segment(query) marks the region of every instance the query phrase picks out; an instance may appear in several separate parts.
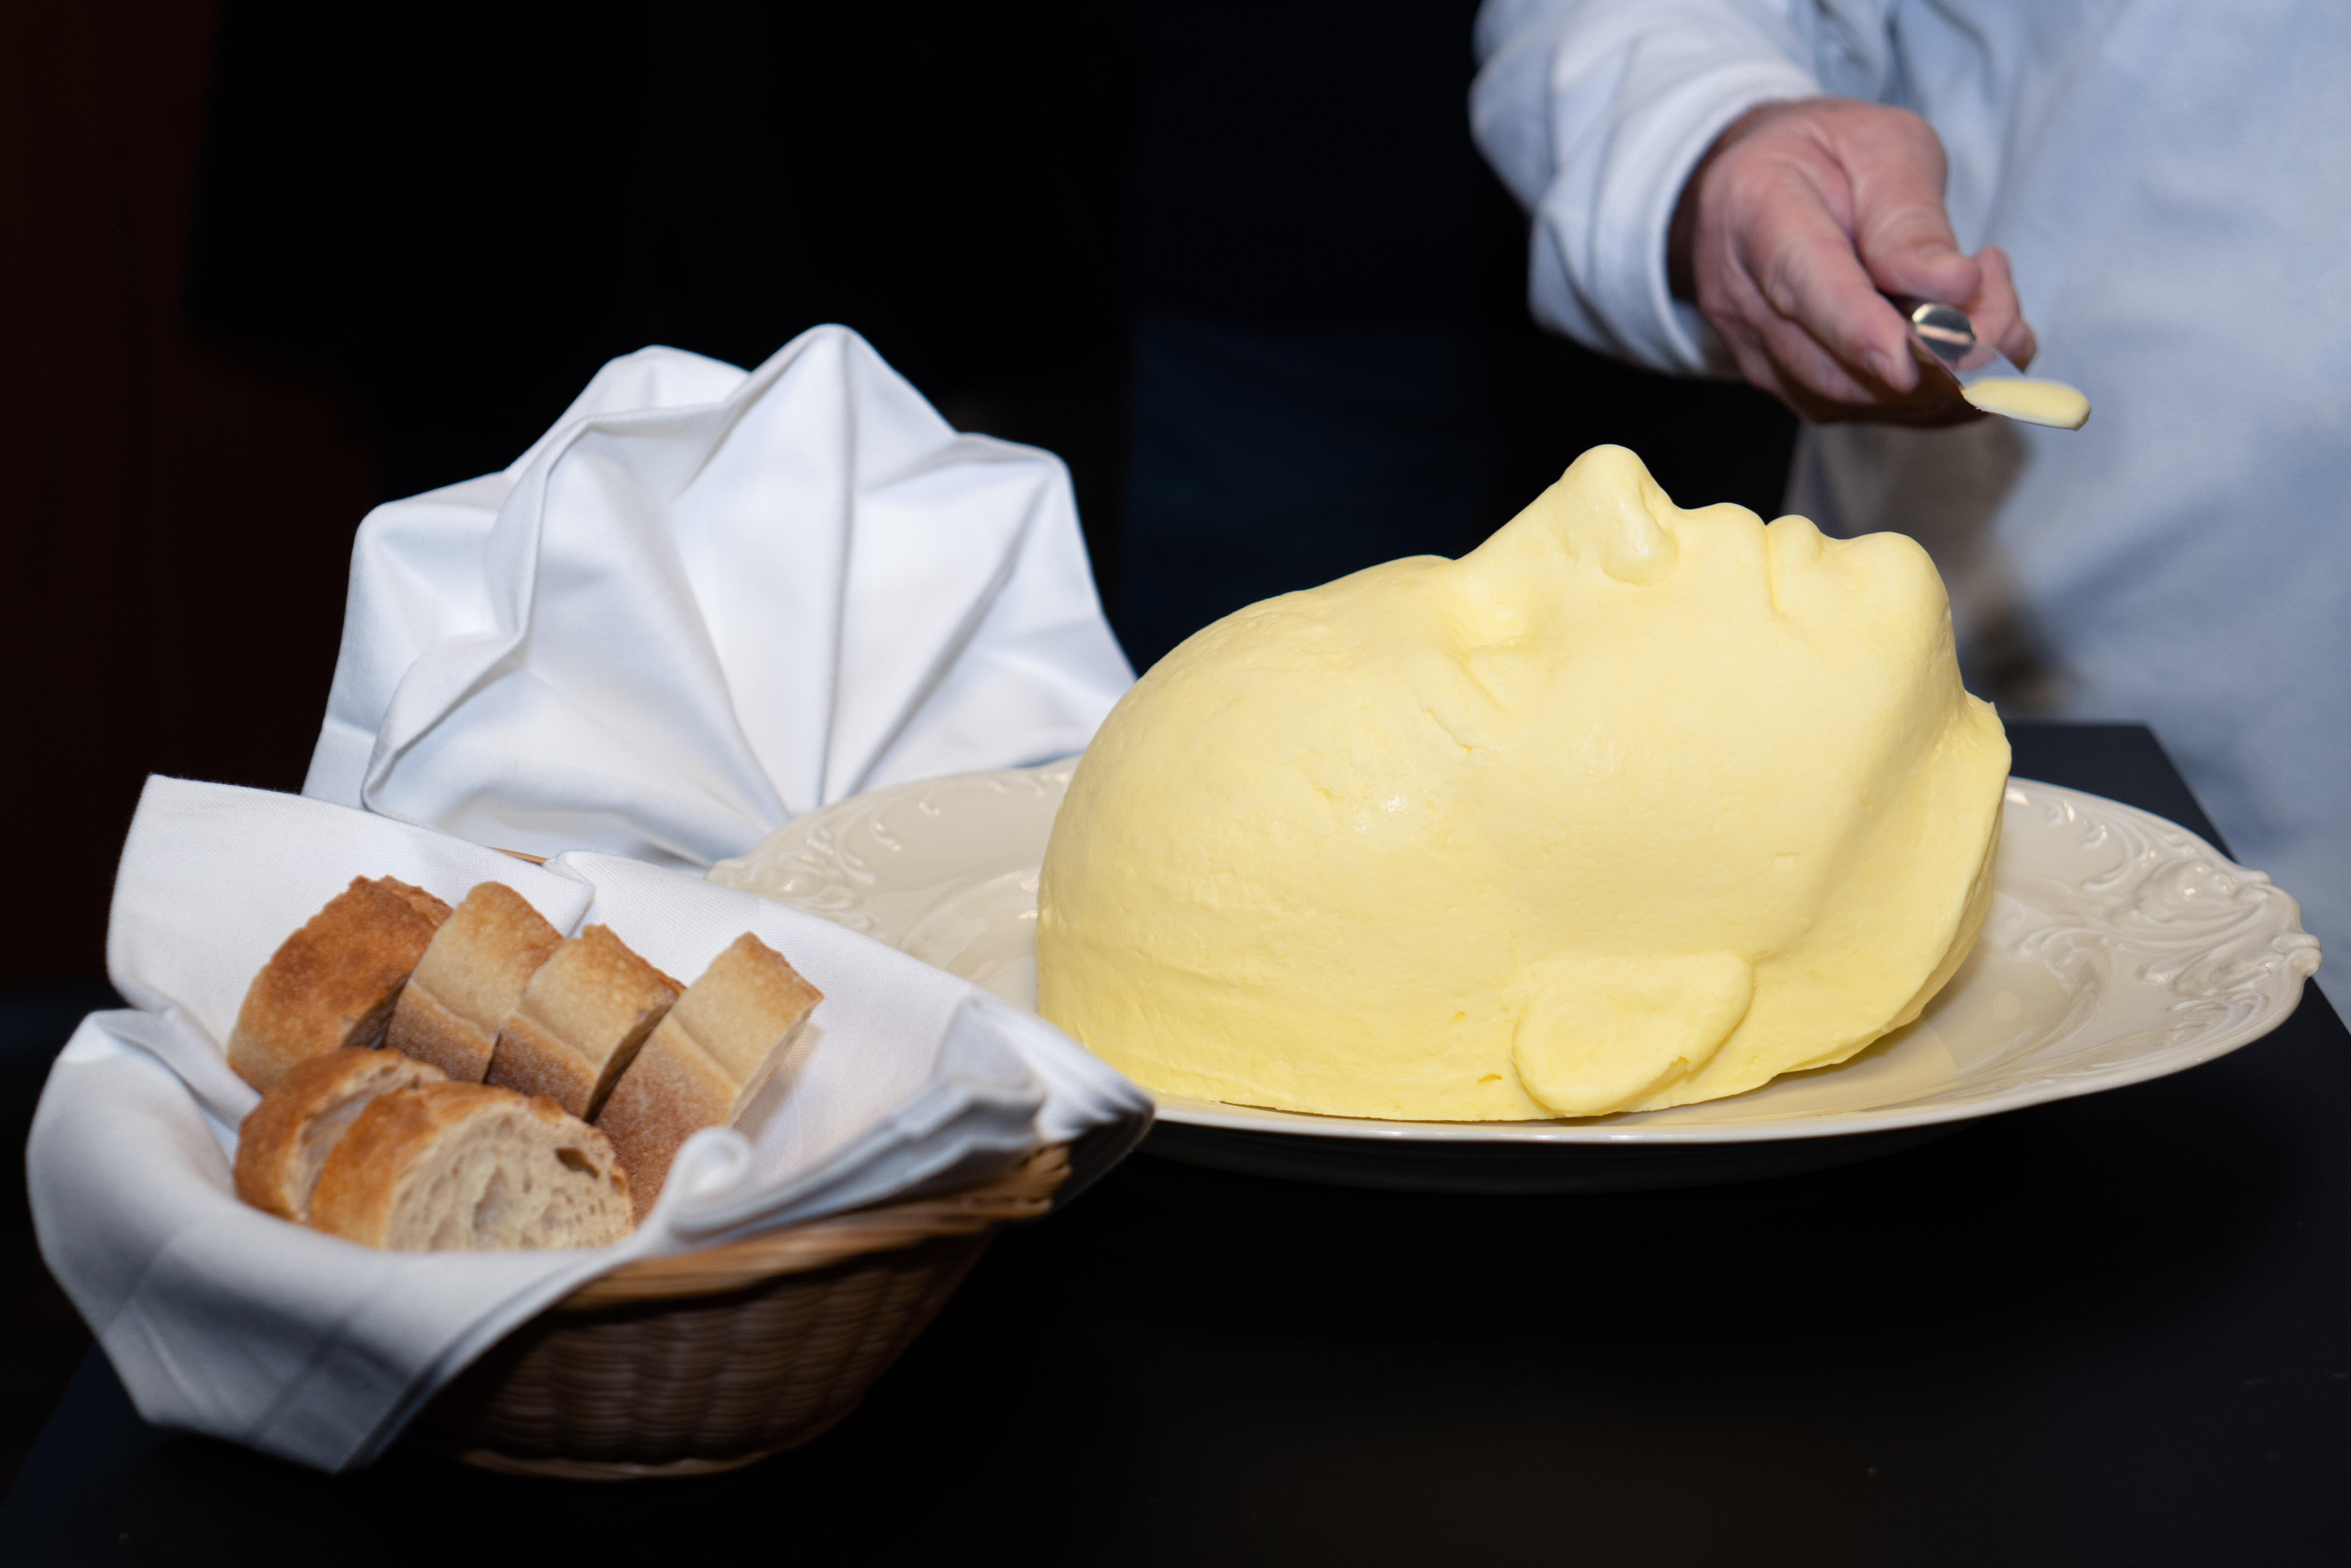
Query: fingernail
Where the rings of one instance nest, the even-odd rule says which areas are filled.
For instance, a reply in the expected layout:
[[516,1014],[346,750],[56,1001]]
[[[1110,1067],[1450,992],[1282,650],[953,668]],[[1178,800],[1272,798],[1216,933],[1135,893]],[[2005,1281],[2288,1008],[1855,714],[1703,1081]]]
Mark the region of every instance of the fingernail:
[[1877,380],[1890,384],[1893,378],[1893,364],[1891,360],[1883,350],[1871,350],[1865,352],[1864,358],[1865,365]]

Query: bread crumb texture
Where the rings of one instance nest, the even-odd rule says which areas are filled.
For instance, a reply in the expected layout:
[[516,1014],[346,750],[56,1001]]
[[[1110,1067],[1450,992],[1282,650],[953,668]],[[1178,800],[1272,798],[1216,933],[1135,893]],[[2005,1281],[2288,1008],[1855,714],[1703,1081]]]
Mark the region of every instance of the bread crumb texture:
[[307,1223],[313,1190],[327,1157],[367,1105],[379,1095],[443,1079],[438,1068],[389,1051],[337,1049],[298,1063],[265,1097],[241,1125],[234,1172],[237,1194],[246,1202],[286,1219]]
[[325,1163],[311,1206],[311,1223],[322,1231],[387,1249],[418,1251],[594,1247],[618,1241],[634,1227],[628,1181],[607,1138],[549,1102],[485,1085],[441,1082],[379,1098],[366,1107]]

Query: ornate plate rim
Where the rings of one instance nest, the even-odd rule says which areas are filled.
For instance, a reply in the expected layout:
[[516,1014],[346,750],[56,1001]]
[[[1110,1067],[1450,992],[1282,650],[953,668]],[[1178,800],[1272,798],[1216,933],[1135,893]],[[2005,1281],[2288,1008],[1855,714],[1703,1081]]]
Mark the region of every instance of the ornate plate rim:
[[[1229,1132],[1356,1143],[1506,1148],[1769,1144],[1892,1132],[1967,1121],[2150,1081],[2215,1060],[2271,1031],[2291,1016],[2319,961],[2317,940],[2300,929],[2298,904],[2263,874],[2233,862],[2199,836],[2152,812],[2068,787],[2011,777],[2005,798],[2011,810],[2040,806],[2073,823],[2137,835],[2145,844],[2107,879],[2142,891],[2156,883],[2158,913],[2147,925],[2172,927],[2138,943],[2156,953],[2139,968],[2178,996],[2173,1011],[2206,1010],[2208,1028],[2183,1018],[2181,1036],[2093,1070],[2036,1077],[1980,1101],[1915,1103],[1735,1123],[1660,1125],[1634,1120],[1638,1113],[1587,1120],[1473,1123],[1384,1121],[1254,1107],[1153,1092],[1159,1122]],[[853,883],[871,880],[841,841],[848,827],[913,795],[933,817],[942,790],[977,786],[998,795],[1026,783],[1041,798],[1075,768],[1074,758],[1028,768],[982,770],[886,787],[798,817],[742,856],[712,867],[710,877],[739,886],[729,872],[795,841],[831,865],[820,893],[779,901],[837,921],[857,910]],[[2130,956],[2132,934],[2084,926],[2051,926],[2049,935],[2101,946],[2108,956]],[[2241,912],[2218,936],[2183,918],[2189,911],[2207,916],[2225,904]],[[2063,1038],[2071,1038],[2097,1017],[2095,1009]]]

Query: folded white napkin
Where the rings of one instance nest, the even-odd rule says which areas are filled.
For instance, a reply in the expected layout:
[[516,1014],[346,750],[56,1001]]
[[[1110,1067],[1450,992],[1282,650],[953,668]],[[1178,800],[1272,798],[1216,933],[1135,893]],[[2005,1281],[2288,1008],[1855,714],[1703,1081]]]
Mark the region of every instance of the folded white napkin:
[[[1149,1123],[1149,1097],[1051,1027],[946,974],[838,925],[685,873],[600,853],[565,853],[541,869],[446,834],[300,797],[154,778],[145,789],[119,869],[109,939],[110,975],[134,1009],[91,1015],[61,1055],[41,1098],[27,1152],[31,1204],[44,1257],[94,1332],[147,1420],[218,1436],[330,1471],[366,1464],[455,1372],[553,1300],[625,1260],[697,1246],[731,1234],[988,1178],[1042,1145],[1075,1141],[1067,1197],[1131,1149]],[[735,1129],[701,1132],[681,1152],[656,1208],[629,1240],[612,1249],[484,1254],[391,1254],[315,1233],[244,1206],[232,1191],[235,1128],[259,1097],[227,1068],[225,1045],[249,981],[280,943],[355,876],[388,873],[455,902],[483,879],[507,882],[567,933],[601,921],[664,971],[689,979],[744,929],[784,953],[826,995],[789,1059]]]
[[654,347],[608,363],[550,432],[505,472],[377,508],[359,530],[340,658],[305,793],[510,849],[600,849],[661,863],[705,865],[745,850],[791,816],[880,785],[950,772],[1040,763],[1080,751],[1134,675],[1099,612],[1065,469],[1050,454],[954,430],[853,331],[813,329],[753,371]]

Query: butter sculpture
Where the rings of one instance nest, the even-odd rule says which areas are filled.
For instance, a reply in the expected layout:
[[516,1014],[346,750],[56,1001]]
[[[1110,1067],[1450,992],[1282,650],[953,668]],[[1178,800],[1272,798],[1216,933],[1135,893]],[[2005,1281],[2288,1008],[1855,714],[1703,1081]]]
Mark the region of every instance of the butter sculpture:
[[1769,524],[1738,506],[1677,509],[1629,451],[1598,447],[1488,542],[1459,560],[1407,558],[1249,607],[1197,633],[1151,670],[1113,712],[1081,763],[1053,828],[1040,885],[1040,1010],[1143,1084],[1165,1092],[1290,1110],[1393,1119],[1527,1119],[1656,1108],[1746,1092],[1782,1072],[1840,1062],[1916,1016],[1963,960],[1985,917],[2009,749],[1993,709],[1962,689],[1942,583],[1920,547],[1898,534],[1833,541],[1799,517]]

